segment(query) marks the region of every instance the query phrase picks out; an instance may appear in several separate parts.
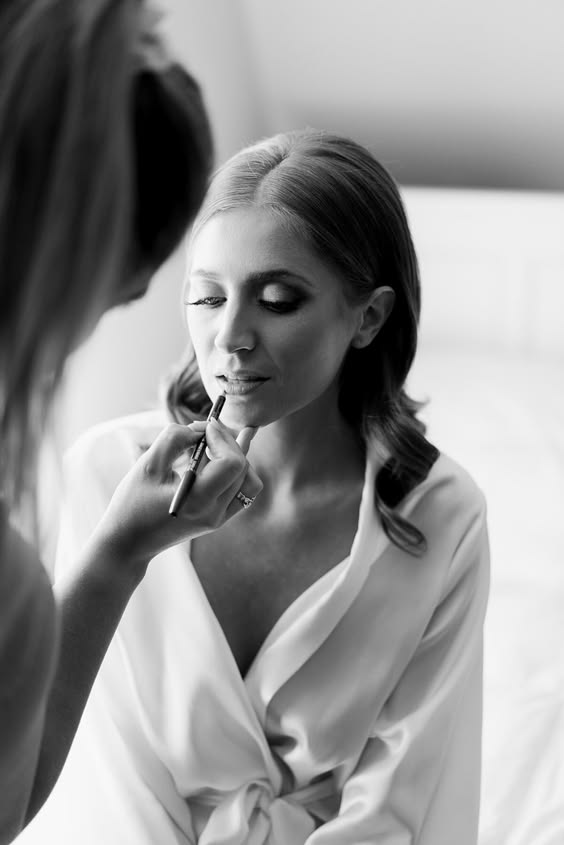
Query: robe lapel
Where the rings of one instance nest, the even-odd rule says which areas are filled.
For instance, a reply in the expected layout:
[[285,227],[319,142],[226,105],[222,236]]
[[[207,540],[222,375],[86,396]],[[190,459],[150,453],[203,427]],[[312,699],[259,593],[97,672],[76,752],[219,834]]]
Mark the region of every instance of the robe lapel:
[[[153,561],[147,575],[126,611],[120,631],[128,666],[129,683],[151,745],[173,775],[178,790],[183,794],[190,794],[195,770],[208,766],[209,747],[200,740],[211,732],[217,735],[218,769],[238,782],[240,771],[249,772],[249,777],[268,777],[276,786],[281,777],[272,756],[265,736],[223,632],[208,602],[195,570],[187,562],[185,552],[178,547],[164,553]],[[232,772],[231,759],[235,759],[239,772]],[[166,567],[166,578],[161,572]]]
[[316,582],[295,601],[278,620],[256,657],[245,679],[245,686],[260,723],[264,726],[268,705],[278,691],[311,657],[328,637],[352,604],[362,587],[373,563],[389,542],[381,527],[374,505],[374,485],[377,461],[369,457],[366,466],[365,478],[359,513],[359,523],[349,557]]

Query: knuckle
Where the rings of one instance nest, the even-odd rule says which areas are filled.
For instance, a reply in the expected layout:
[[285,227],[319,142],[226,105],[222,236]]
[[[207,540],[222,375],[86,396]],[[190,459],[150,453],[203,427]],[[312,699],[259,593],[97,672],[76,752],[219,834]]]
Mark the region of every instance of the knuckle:
[[138,461],[137,464],[138,472],[141,480],[147,478],[151,479],[158,475],[160,467],[159,455],[155,450],[151,450],[143,455]]
[[143,470],[143,476],[147,478],[152,478],[155,473],[155,467],[153,462],[150,458],[143,462],[142,472]]

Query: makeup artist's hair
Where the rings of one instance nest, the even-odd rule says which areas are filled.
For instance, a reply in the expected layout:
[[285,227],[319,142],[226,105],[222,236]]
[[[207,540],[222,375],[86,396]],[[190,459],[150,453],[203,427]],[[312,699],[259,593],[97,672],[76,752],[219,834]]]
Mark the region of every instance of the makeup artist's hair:
[[138,275],[148,278],[180,242],[203,197],[211,168],[211,135],[199,87],[186,71],[166,57],[141,0],[2,0],[0,7],[0,496],[15,505],[33,486],[38,444],[66,357],[109,306],[126,300]]
[[[416,350],[420,300],[420,285],[416,256],[402,202],[395,181],[365,148],[346,138],[312,130],[281,134],[240,151],[216,172],[193,228],[192,239],[211,217],[225,211],[250,206],[268,209],[276,214],[325,261],[330,263],[344,281],[346,298],[353,303],[363,302],[378,285],[389,285],[395,292],[395,304],[389,317],[369,347],[349,349],[342,368],[339,399],[342,415],[355,426],[365,442],[374,439],[385,446],[390,456],[377,476],[374,500],[387,535],[398,546],[417,554],[425,550],[425,538],[418,528],[401,517],[395,508],[420,481],[425,479],[439,452],[426,440],[424,424],[416,417],[420,406],[405,393],[404,384]],[[192,348],[188,349],[186,359],[172,376],[166,393],[169,409],[178,421],[205,413],[210,403],[201,383]]]

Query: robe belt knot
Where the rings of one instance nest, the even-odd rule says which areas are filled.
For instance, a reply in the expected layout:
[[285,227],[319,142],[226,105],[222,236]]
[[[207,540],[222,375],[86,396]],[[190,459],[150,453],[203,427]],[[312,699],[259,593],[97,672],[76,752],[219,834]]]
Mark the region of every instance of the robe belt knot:
[[199,845],[268,845],[272,843],[291,843],[295,845],[302,845],[316,828],[315,821],[306,808],[307,804],[333,794],[331,778],[289,793],[277,795],[268,781],[252,781],[231,792],[198,797],[196,802],[213,807],[206,826],[199,839]]

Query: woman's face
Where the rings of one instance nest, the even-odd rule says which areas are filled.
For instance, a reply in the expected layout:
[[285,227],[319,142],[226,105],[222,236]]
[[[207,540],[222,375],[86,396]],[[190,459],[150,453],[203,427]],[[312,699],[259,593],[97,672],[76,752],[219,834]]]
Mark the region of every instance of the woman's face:
[[338,374],[345,354],[359,325],[361,310],[345,302],[343,282],[337,273],[324,263],[305,242],[289,232],[275,214],[261,208],[245,208],[215,215],[198,232],[190,250],[185,296],[188,329],[206,391],[212,400],[223,391],[228,395],[221,421],[236,429],[246,425],[263,426],[309,407],[326,414],[328,397],[336,408]]

